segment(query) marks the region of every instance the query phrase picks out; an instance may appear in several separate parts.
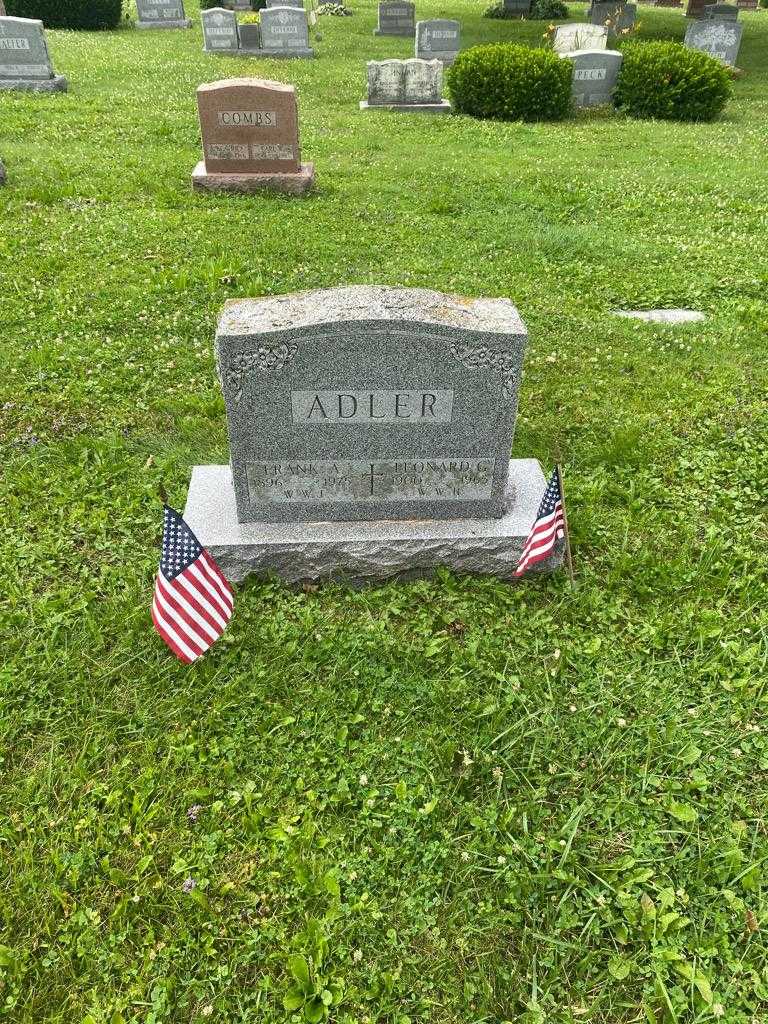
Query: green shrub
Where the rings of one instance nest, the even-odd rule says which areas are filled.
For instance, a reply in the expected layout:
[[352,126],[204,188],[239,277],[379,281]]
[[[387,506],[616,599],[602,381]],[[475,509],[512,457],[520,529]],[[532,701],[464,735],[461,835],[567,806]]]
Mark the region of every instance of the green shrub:
[[678,43],[660,41],[627,45],[623,51],[624,55],[614,100],[616,106],[634,116],[690,121],[708,121],[717,118],[731,94],[730,74],[721,62],[707,54],[686,47]]
[[493,44],[474,47],[460,52],[447,74],[448,88],[456,110],[477,117],[504,120],[552,120],[564,117],[570,109],[572,65],[547,49],[532,49],[518,44]]
[[114,29],[119,23],[122,16],[122,0],[6,0],[6,9],[9,16],[38,19],[42,21],[46,29]]
[[483,17],[487,18],[505,20],[521,20],[521,15],[520,11],[515,11],[505,8],[502,0],[499,2],[493,3],[483,12]]
[[534,0],[531,11],[530,18],[536,20],[546,20],[550,21],[568,18],[569,12],[565,3],[560,0]]
[[331,2],[326,2],[319,5],[317,9],[317,15],[342,16],[350,16],[354,13],[343,5],[343,3]]

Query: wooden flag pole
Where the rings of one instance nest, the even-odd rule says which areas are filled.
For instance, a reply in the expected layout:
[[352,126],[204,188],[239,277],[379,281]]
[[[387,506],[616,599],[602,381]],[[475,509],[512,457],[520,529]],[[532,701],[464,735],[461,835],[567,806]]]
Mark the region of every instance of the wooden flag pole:
[[564,525],[566,561],[571,585],[573,588],[575,583],[567,514],[562,471],[559,460],[556,464],[561,495]]

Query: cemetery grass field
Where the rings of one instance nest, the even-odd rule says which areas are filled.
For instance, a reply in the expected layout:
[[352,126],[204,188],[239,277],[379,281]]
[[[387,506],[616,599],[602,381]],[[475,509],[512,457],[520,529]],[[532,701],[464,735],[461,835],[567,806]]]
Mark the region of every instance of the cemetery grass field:
[[[316,61],[248,61],[203,54],[197,3],[188,2],[192,32],[48,33],[56,70],[71,80],[67,96],[0,95],[0,151],[10,179],[0,194],[2,701],[0,707],[0,1020],[84,1024],[320,1020],[324,996],[336,1024],[760,1023],[768,1020],[768,732],[766,687],[768,347],[768,12],[748,13],[733,100],[716,124],[650,123],[597,113],[546,126],[358,112],[366,59],[411,55],[410,40],[374,39],[373,0],[353,0],[354,18],[321,18]],[[206,659],[185,668],[152,631],[149,610],[161,528],[158,481],[182,508],[192,464],[227,461],[224,409],[211,355],[216,316],[225,299],[349,283],[380,283],[513,298],[531,332],[514,452],[550,465],[562,451],[579,586],[561,575],[517,585],[448,576],[354,592],[331,586],[305,592],[253,580],[238,587],[233,624]],[[306,199],[192,196],[189,175],[200,154],[194,91],[202,81],[254,74],[298,85],[303,159],[316,162],[318,191]],[[466,44],[504,39],[538,41],[546,25],[482,20],[480,4],[419,0],[419,15],[460,17]],[[707,323],[665,328],[613,318],[612,308],[699,307]],[[683,38],[682,11],[640,8],[641,36]],[[286,995],[311,964],[305,1007]]]

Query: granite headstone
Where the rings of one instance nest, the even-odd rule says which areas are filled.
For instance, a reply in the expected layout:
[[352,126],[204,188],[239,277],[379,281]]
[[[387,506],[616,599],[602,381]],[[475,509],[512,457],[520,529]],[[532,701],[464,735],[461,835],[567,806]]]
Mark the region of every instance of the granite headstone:
[[706,19],[690,22],[687,29],[684,42],[687,47],[707,53],[730,66],[735,66],[738,55],[744,25],[733,21],[721,22]]
[[183,0],[136,0],[138,18],[137,27],[141,29],[154,28],[191,28],[191,22],[185,15]]
[[204,50],[208,52],[237,52],[239,45],[239,35],[237,19],[233,11],[225,8],[213,8],[201,11],[201,18],[204,40]]
[[504,11],[508,14],[522,18],[526,17],[530,14],[532,5],[532,0],[503,0],[503,5]]
[[448,19],[433,19],[426,21],[419,21],[416,25],[416,57],[427,60],[438,59],[444,64],[453,63],[460,49],[460,22]]
[[313,164],[301,164],[296,94],[293,86],[266,80],[245,78],[204,84],[196,90],[204,159],[198,164],[193,173],[193,187],[199,190],[245,192],[264,190],[280,191],[291,194],[301,194],[309,190],[315,180]]
[[636,3],[614,2],[599,2],[591,4],[590,13],[590,21],[592,25],[607,26],[610,35],[626,34],[634,28],[637,16],[637,7]]
[[704,6],[704,18],[708,20],[725,21],[738,21],[739,10],[738,5],[726,3],[716,3],[714,4],[708,4]]
[[267,0],[266,6],[269,8],[280,6],[287,6],[296,7],[301,9],[305,9],[304,0]]
[[58,92],[67,90],[67,79],[55,74],[51,63],[42,20],[7,17],[0,17],[0,89],[10,90]]
[[688,3],[685,14],[686,18],[699,19],[704,17],[704,8],[708,5],[708,0],[688,0]]
[[573,63],[572,98],[575,106],[579,108],[593,107],[611,103],[623,57],[622,52],[610,50],[581,50],[562,54],[560,58],[569,60]]
[[553,41],[553,48],[556,53],[562,54],[586,49],[593,50],[607,48],[608,30],[604,25],[596,25],[585,23],[571,23],[557,26]]
[[450,102],[442,97],[443,64],[438,59],[427,61],[417,58],[406,60],[391,59],[379,62],[371,61],[367,63],[368,98],[360,103],[360,110],[387,109],[409,112],[448,113],[452,110]]
[[261,44],[265,55],[292,57],[314,57],[314,51],[309,45],[309,29],[306,11],[302,8],[285,6],[262,9],[260,16],[261,32]]
[[413,37],[415,33],[415,3],[404,0],[382,0],[378,6],[378,26],[374,31],[374,35],[387,36],[400,36]]
[[[287,581],[335,578],[360,583],[399,575],[424,575],[444,563],[458,571],[487,573],[511,579],[546,485],[535,460],[510,460],[527,329],[508,299],[473,299],[419,289],[360,286],[228,302],[220,319],[216,339],[217,366],[226,405],[231,466],[195,466],[184,516],[231,581],[251,573],[275,573]],[[545,568],[561,562],[561,549]]]

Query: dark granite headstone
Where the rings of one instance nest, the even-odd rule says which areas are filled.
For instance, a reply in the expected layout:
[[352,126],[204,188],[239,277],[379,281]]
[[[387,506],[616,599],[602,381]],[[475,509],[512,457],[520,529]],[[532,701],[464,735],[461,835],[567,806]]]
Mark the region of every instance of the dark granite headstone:
[[721,22],[705,19],[690,22],[686,32],[684,42],[687,47],[707,53],[730,66],[735,66],[738,55],[744,25],[733,21]]
[[374,35],[391,36],[400,36],[413,37],[415,33],[415,4],[404,0],[382,0],[378,6],[378,26],[374,31]]

